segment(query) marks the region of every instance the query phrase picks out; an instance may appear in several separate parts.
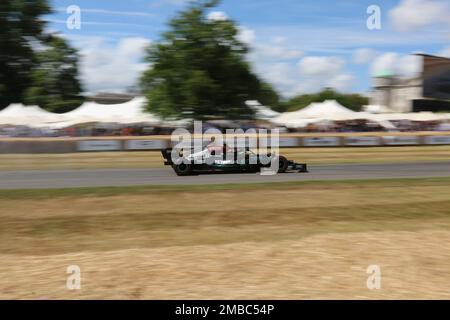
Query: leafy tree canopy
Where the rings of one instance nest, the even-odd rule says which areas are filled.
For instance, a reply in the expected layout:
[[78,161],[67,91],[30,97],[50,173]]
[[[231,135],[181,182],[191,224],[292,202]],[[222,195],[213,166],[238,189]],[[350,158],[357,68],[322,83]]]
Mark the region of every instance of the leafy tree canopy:
[[165,117],[181,118],[190,117],[197,119],[223,118],[238,119],[252,118],[253,114],[252,110],[245,105],[246,100],[259,100],[263,103],[278,103],[278,96],[269,84],[263,82],[253,73],[245,58],[249,48],[238,39],[238,29],[232,20],[211,20],[206,17],[207,10],[217,5],[219,1],[198,1],[191,3],[187,9],[179,13],[169,24],[169,30],[163,34],[160,42],[153,45],[148,49],[146,61],[150,63],[150,68],[144,74],[141,80],[141,85],[148,98],[150,111]]
[[[52,13],[47,0],[0,0],[0,109],[5,107],[11,103],[24,103],[31,101],[50,101],[52,96],[59,99],[79,95],[81,90],[80,84],[68,86],[68,82],[77,82],[78,69],[69,68],[64,76],[60,76],[58,80],[64,80],[58,87],[53,82],[56,71],[50,70],[44,70],[44,66],[54,66],[58,58],[60,66],[65,66],[68,61],[73,67],[78,67],[73,62],[73,51],[65,44],[67,50],[62,49],[63,40],[51,36],[44,32],[45,21],[41,19],[42,15]],[[47,103],[40,106],[56,110],[62,109],[52,104]],[[59,100],[61,106],[71,101]],[[64,92],[57,91],[58,88],[68,90]],[[47,48],[42,52],[42,47]],[[55,53],[59,50],[60,54]],[[65,57],[66,52],[69,56]]]
[[358,94],[348,94],[340,93],[331,89],[327,88],[317,93],[300,95],[292,98],[282,103],[278,111],[295,111],[303,108],[314,102],[322,102],[326,100],[335,100],[346,107],[355,111],[361,111],[362,107],[363,106],[368,104],[370,100],[366,97]]
[[77,51],[69,46],[64,39],[51,36],[47,42],[47,47],[43,50],[36,53],[37,65],[31,73],[31,85],[25,92],[25,100],[27,104],[34,105],[38,105],[52,112],[67,112],[77,107],[83,102],[83,98],[79,94],[81,91],[81,86],[78,77],[78,56]]

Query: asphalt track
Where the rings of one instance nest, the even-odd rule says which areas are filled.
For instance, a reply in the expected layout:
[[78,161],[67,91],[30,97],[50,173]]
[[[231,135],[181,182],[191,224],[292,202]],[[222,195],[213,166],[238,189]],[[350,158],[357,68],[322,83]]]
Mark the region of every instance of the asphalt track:
[[90,187],[146,185],[189,185],[212,184],[241,183],[261,183],[268,182],[330,180],[364,179],[402,178],[425,177],[450,177],[450,161],[448,162],[414,163],[376,164],[315,165],[309,167],[310,173],[287,173],[270,176],[263,176],[259,174],[202,174],[194,176],[182,177],[177,177],[171,168],[151,169],[113,169],[91,170],[75,170],[23,171],[12,171],[0,172],[0,189],[26,189],[49,188]]

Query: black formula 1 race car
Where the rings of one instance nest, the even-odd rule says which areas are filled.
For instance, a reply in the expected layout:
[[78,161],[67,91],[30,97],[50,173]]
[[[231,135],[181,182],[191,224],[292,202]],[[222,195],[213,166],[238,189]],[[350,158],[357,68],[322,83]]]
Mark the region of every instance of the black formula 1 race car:
[[202,172],[212,172],[255,173],[264,170],[269,170],[273,164],[278,164],[276,173],[283,173],[289,171],[308,172],[306,164],[301,164],[288,160],[285,156],[272,154],[262,155],[256,154],[248,148],[235,148],[231,150],[225,150],[223,151],[207,147],[201,151],[183,156],[182,151],[173,149],[167,149],[161,150],[163,156],[165,160],[164,164],[172,167],[178,176],[187,176]]

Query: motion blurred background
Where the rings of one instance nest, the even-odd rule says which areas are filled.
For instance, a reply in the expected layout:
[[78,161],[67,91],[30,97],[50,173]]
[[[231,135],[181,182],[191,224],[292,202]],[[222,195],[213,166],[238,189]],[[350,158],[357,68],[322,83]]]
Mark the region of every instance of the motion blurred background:
[[[208,298],[226,299],[375,298],[449,298],[449,254],[443,246],[450,237],[449,195],[450,175],[450,4],[440,0],[423,0],[369,1],[230,1],[139,0],[120,3],[80,0],[1,0],[0,9],[0,299],[117,298],[121,299]],[[164,169],[160,150],[171,146],[170,134],[179,127],[192,131],[195,120],[203,122],[203,129],[279,129],[281,152],[290,159],[310,165],[310,174],[285,174],[272,178],[250,175],[213,175],[179,178],[169,169]],[[81,290],[67,289],[67,266],[79,265],[82,279]],[[381,288],[366,285],[374,264],[382,271]]]

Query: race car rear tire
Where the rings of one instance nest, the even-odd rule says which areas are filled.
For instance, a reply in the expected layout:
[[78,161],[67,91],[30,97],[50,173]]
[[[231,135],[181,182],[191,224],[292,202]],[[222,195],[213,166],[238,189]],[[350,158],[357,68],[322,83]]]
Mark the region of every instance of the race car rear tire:
[[187,176],[192,174],[193,170],[193,165],[191,164],[186,164],[182,163],[180,164],[174,165],[173,168],[175,172],[178,176]]
[[278,158],[279,166],[278,173],[282,173],[286,172],[287,169],[289,164],[288,160],[283,156],[279,156]]

